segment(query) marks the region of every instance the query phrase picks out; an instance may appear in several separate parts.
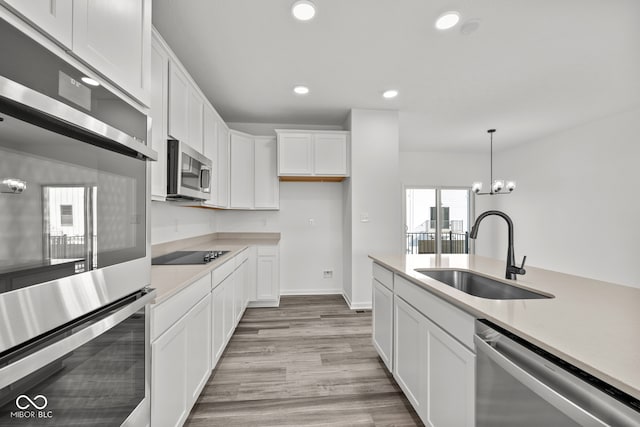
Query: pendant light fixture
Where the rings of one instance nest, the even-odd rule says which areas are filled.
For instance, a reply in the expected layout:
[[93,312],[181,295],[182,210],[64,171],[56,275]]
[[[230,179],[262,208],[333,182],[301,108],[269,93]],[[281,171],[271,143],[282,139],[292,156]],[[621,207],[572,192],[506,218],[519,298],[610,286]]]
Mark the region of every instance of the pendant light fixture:
[[[515,181],[507,181],[505,186],[505,181],[500,179],[493,180],[493,135],[496,131],[496,129],[490,129],[486,131],[490,134],[491,147],[490,156],[490,179],[491,187],[489,192],[481,192],[483,186],[482,182],[474,182],[472,186],[472,190],[475,194],[480,195],[487,195],[508,194],[514,191],[516,185]],[[501,192],[506,188],[507,192]]]

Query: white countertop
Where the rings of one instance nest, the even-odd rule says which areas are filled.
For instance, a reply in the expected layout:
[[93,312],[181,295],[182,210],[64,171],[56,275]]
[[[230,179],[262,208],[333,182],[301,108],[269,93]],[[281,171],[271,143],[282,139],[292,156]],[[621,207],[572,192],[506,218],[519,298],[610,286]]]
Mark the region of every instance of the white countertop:
[[[369,255],[373,260],[477,317],[487,319],[612,385],[640,400],[640,289],[624,286],[532,267],[526,267],[527,273],[514,281],[504,279],[505,262],[479,256],[454,254],[448,255]],[[553,299],[505,300],[489,300],[467,294],[419,273],[414,269],[448,269],[452,268],[470,270],[521,287],[553,295]]]
[[222,257],[206,264],[190,265],[152,265],[151,272],[151,287],[157,290],[154,304],[158,304],[164,301],[198,279],[222,265],[249,246],[258,245],[276,245],[279,241],[279,233],[266,233],[262,236],[258,233],[248,234],[239,232],[235,237],[230,233],[226,233],[221,238],[217,235],[213,235],[156,245],[151,249],[154,257],[178,250],[192,250],[196,251],[207,250],[224,250],[230,252]]

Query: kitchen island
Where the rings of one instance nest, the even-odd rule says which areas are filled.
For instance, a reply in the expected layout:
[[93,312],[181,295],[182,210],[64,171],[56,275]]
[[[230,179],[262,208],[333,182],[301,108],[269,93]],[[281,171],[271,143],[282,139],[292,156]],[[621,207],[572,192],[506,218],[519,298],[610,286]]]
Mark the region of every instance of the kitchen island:
[[[479,256],[453,254],[449,255],[369,255],[374,262],[475,317],[488,320],[628,394],[640,400],[640,289],[628,287],[528,266],[527,273],[514,281],[504,279],[505,263],[501,261]],[[554,297],[547,299],[511,300],[491,300],[472,296],[415,271],[417,269],[458,269],[467,270]]]

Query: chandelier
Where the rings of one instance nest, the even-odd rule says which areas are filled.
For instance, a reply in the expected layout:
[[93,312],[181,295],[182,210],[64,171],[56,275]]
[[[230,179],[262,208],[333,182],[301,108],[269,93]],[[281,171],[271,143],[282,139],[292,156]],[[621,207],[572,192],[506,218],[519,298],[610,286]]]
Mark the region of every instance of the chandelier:
[[[475,194],[480,195],[488,195],[507,194],[511,193],[515,189],[516,185],[515,181],[506,181],[499,179],[493,180],[493,135],[496,131],[496,129],[490,129],[486,131],[490,134],[491,147],[490,166],[490,177],[491,187],[489,192],[481,192],[483,185],[481,181],[474,182],[472,186],[472,190]],[[508,192],[502,192],[505,188]]]

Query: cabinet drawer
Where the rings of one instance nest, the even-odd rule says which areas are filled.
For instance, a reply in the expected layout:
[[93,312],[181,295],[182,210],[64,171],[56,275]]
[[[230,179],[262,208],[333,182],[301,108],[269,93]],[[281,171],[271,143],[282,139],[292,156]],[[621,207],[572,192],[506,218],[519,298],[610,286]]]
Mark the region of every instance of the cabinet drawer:
[[389,289],[393,291],[394,287],[394,276],[393,272],[383,267],[376,263],[373,263],[373,277],[379,282]]
[[235,270],[235,257],[228,260],[223,264],[217,267],[212,273],[213,277],[212,284],[212,288],[215,288]]
[[151,341],[153,341],[165,332],[168,328],[179,320],[183,316],[199,301],[211,291],[211,274],[208,274],[197,280],[175,295],[157,305],[152,306],[151,313]]
[[237,269],[242,263],[248,259],[249,255],[249,250],[245,249],[234,258],[235,262],[235,268]]
[[474,349],[473,339],[474,331],[474,322],[475,318],[417,285],[396,274],[394,278],[395,294],[414,307],[433,322],[446,331],[455,338],[470,349]]

